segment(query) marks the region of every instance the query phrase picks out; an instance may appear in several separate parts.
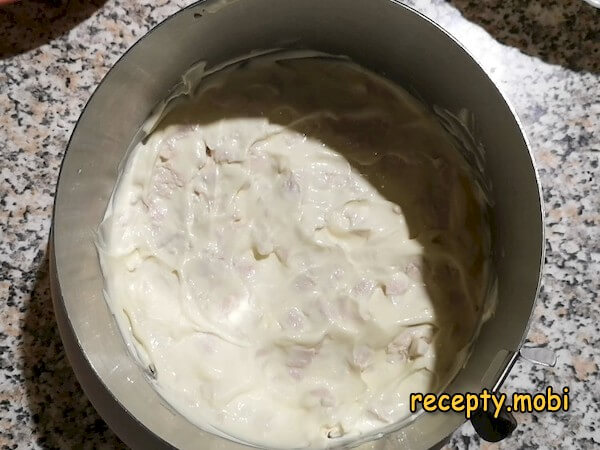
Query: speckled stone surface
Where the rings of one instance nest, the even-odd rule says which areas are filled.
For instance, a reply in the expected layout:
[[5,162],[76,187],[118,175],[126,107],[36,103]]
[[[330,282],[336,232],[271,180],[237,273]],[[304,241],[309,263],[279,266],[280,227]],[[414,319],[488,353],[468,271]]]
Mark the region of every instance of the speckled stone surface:
[[[530,140],[543,184],[547,226],[547,263],[540,300],[534,314],[528,345],[547,346],[559,356],[556,368],[541,370],[519,361],[503,390],[509,394],[515,391],[537,392],[547,386],[571,388],[570,412],[518,414],[519,427],[512,437],[498,444],[482,443],[468,423],[455,433],[448,446],[452,448],[600,448],[600,439],[600,175],[600,13],[581,1],[547,0],[431,1],[407,1],[450,31],[474,54],[514,105]],[[68,137],[85,102],[114,61],[147,30],[190,1],[63,0],[27,1],[0,9],[0,448],[118,448],[123,446],[87,401],[68,364],[55,324],[49,292],[47,246],[55,184]]]

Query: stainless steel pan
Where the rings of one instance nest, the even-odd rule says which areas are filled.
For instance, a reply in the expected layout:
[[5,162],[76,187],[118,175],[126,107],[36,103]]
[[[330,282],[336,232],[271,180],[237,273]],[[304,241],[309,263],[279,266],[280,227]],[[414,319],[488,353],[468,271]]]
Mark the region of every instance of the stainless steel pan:
[[[426,18],[407,7],[389,0],[209,0],[187,7],[151,31],[119,60],[102,82],[87,105],[73,133],[61,170],[54,211],[52,268],[55,309],[66,351],[84,390],[102,416],[124,441],[133,447],[156,448],[172,446],[180,448],[231,449],[244,447],[199,429],[168,407],[153,389],[128,351],[103,298],[101,274],[93,239],[116,180],[118,166],[142,122],[177,83],[188,67],[203,59],[211,66],[255,50],[279,47],[301,47],[350,56],[354,61],[383,74],[419,96],[425,103],[452,111],[469,110],[476,119],[475,137],[486,147],[485,174],[493,186],[492,222],[494,257],[498,278],[498,303],[495,315],[483,327],[468,362],[448,390],[477,392],[484,387],[497,389],[520,350],[537,293],[544,251],[540,190],[530,152],[514,112],[484,71],[454,39]],[[374,443],[363,443],[361,448],[398,447],[398,441],[409,448],[429,448],[448,436],[465,421],[460,414],[418,414],[407,424]]]

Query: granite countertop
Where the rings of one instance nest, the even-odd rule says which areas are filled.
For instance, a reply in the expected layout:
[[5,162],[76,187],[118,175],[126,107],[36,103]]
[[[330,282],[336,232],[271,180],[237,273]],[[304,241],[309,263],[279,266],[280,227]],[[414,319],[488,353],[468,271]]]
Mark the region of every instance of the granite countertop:
[[[580,0],[490,0],[410,1],[412,5],[452,32],[484,66],[515,107],[531,144],[543,186],[546,211],[547,261],[541,293],[528,337],[529,345],[548,347],[557,353],[557,367],[545,370],[518,361],[503,389],[509,394],[515,391],[538,392],[550,385],[557,389],[569,386],[572,406],[569,412],[517,414],[519,425],[513,436],[498,444],[482,443],[468,423],[456,432],[448,445],[453,448],[503,448],[544,447],[599,448],[600,440],[600,240],[600,12]],[[86,101],[115,60],[150,28],[191,1],[144,0],[133,2],[118,0],[24,0],[19,4],[0,9],[0,448],[70,448],[123,447],[82,393],[65,356],[53,315],[48,278],[48,241],[54,192],[61,161],[70,133]]]

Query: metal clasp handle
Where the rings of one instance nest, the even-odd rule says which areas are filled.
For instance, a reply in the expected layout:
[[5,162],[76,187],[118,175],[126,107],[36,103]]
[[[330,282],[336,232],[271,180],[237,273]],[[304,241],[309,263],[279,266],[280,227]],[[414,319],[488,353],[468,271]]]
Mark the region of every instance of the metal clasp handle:
[[557,359],[555,353],[551,350],[547,348],[537,347],[522,347],[519,351],[519,355],[526,360],[536,365],[540,365],[546,367],[555,367]]
[[[504,404],[501,411],[494,418],[494,411],[490,411],[478,410],[471,418],[471,423],[479,436],[483,439],[489,442],[497,442],[511,435],[516,428],[517,424],[516,420],[512,414],[507,410]],[[550,349],[539,347],[521,347],[517,355],[533,364],[545,367],[554,367],[557,361],[555,353]],[[514,354],[511,362],[501,377],[497,386],[504,380],[516,359]]]

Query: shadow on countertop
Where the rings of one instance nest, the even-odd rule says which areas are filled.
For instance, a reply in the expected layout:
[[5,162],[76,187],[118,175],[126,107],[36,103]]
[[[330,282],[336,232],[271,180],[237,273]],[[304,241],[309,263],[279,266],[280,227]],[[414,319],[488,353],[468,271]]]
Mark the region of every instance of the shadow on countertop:
[[41,252],[37,255],[40,260],[40,268],[37,274],[35,287],[28,305],[23,326],[23,338],[21,355],[27,400],[32,417],[34,442],[29,443],[47,449],[79,448],[93,436],[95,443],[101,442],[104,447],[118,450],[127,448],[106,425],[85,396],[66,357],[54,316],[49,283],[49,263],[47,252]]
[[600,9],[595,8],[582,0],[490,0],[448,0],[468,20],[482,27],[502,44],[517,48],[524,53],[541,59],[552,64],[557,64],[572,70],[600,73]]
[[0,58],[8,57],[23,53],[43,45],[64,34],[89,17],[104,4],[106,0],[22,0],[17,3],[0,7]]

